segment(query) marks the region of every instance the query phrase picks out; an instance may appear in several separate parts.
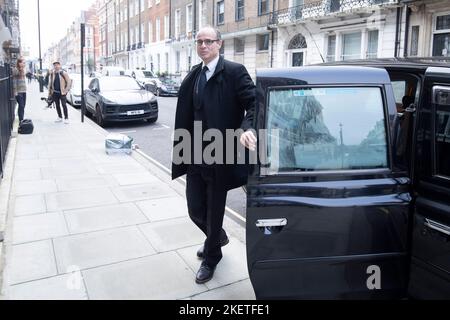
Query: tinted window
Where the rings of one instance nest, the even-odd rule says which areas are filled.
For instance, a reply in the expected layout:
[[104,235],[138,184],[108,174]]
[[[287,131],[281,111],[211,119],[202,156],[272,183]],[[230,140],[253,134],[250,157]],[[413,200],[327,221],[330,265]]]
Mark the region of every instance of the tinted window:
[[385,122],[381,89],[370,87],[287,89],[269,91],[269,105],[267,118],[268,140],[268,157],[270,172],[330,170],[369,169],[384,168],[388,166]]
[[433,89],[436,107],[436,145],[436,170],[438,175],[450,177],[450,163],[448,155],[450,154],[450,87],[438,86]]

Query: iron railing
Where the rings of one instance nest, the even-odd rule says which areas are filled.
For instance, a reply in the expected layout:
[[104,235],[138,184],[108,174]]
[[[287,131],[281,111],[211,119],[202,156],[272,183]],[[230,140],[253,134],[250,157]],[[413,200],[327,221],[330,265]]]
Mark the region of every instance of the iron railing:
[[15,106],[16,104],[14,100],[11,73],[11,69],[9,65],[5,64],[4,66],[0,66],[0,177],[3,177],[3,165],[8,147],[14,120],[15,114]]
[[272,26],[295,23],[310,18],[318,18],[341,12],[348,12],[373,6],[385,4],[398,4],[398,0],[320,0],[322,1],[310,2],[297,6],[284,9],[270,13],[268,25]]

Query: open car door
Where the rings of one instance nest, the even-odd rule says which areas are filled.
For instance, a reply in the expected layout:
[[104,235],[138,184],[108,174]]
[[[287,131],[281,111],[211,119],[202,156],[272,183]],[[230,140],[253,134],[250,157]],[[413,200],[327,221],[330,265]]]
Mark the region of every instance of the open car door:
[[415,177],[414,188],[416,195],[412,241],[411,273],[409,287],[409,293],[413,298],[428,299],[450,299],[450,68],[429,67],[425,75],[424,86],[422,97],[417,113],[417,129],[415,133]]
[[257,129],[267,129],[267,134],[259,135],[262,142],[259,149],[260,163],[250,176],[247,188],[247,256],[250,279],[258,299],[345,299],[400,298],[406,295],[409,262],[407,241],[410,203],[410,181],[406,173],[396,167],[392,154],[396,117],[395,100],[388,73],[383,69],[356,67],[339,67],[321,66],[275,70],[259,70],[257,76],[257,86],[259,111]]

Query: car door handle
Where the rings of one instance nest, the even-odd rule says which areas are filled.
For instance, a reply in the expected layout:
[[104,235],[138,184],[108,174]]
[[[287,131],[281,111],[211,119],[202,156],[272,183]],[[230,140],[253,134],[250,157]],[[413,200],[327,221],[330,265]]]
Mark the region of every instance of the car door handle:
[[450,235],[450,227],[439,223],[430,219],[427,219],[426,217],[424,225],[432,229],[447,235]]
[[273,227],[283,227],[287,225],[287,220],[286,218],[282,218],[280,219],[274,219],[258,220],[256,223],[256,227],[260,228]]

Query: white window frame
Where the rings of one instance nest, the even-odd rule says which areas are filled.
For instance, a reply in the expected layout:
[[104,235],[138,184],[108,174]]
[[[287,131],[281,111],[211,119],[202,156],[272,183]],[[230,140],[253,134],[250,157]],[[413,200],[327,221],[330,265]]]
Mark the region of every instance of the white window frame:
[[432,23],[433,23],[432,27],[432,31],[430,47],[430,56],[433,56],[434,47],[434,35],[439,34],[441,34],[450,33],[450,29],[438,30],[436,29],[437,19],[437,18],[441,16],[445,16],[450,15],[450,11],[445,11],[447,12],[444,12],[436,14],[433,15]]
[[175,38],[177,38],[179,37],[181,32],[180,28],[181,24],[181,11],[180,9],[176,9],[175,12]]
[[[192,32],[193,28],[193,7],[192,3],[186,5],[186,33]],[[190,14],[189,11],[189,7],[190,9]]]
[[354,30],[349,30],[344,32],[344,30],[340,35],[340,40],[341,42],[339,56],[339,61],[346,61],[342,58],[344,57],[344,44],[343,40],[345,36],[346,35],[360,33],[361,37],[360,46],[360,50],[359,57],[355,59],[361,59],[362,55],[363,55],[364,45],[363,45],[366,41],[367,40],[364,36],[364,31],[360,29],[356,29]]
[[155,24],[157,25],[155,27],[156,31],[156,42],[159,42],[161,37],[160,30],[161,32],[161,22],[160,17],[157,17],[156,20]]
[[169,39],[170,35],[169,32],[169,15],[165,15],[167,16],[164,16],[164,39]]
[[149,28],[148,27],[148,32],[149,34],[148,35],[149,43],[152,43],[153,41],[153,25],[151,19],[148,24]]

